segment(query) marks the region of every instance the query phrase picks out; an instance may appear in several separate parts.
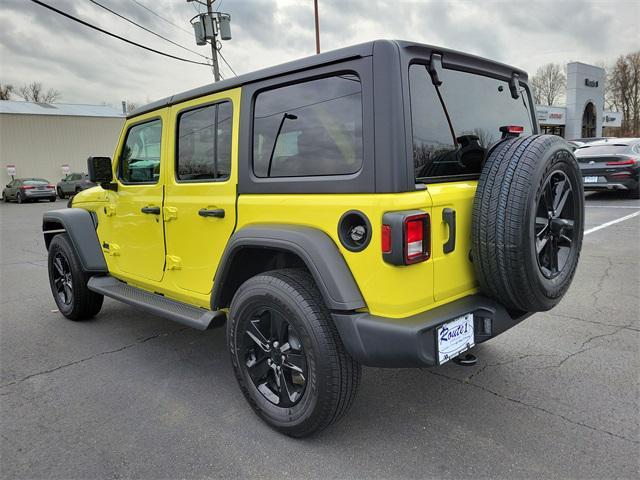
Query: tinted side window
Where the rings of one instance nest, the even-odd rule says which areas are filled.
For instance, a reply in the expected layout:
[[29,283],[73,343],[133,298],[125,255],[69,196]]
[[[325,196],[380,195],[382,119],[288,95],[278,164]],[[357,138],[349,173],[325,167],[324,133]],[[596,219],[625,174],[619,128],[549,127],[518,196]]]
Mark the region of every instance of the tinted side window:
[[415,174],[416,178],[443,176],[456,171],[456,167],[450,166],[458,161],[455,154],[456,150],[450,128],[440,101],[425,67],[420,65],[411,65],[410,70],[410,84],[411,110],[413,133],[413,153]]
[[[438,87],[450,118],[454,136],[450,141],[454,142],[454,147],[448,151],[429,156],[422,148],[422,138],[432,138],[434,125],[429,125],[423,116],[435,114],[424,107],[424,101],[414,95],[414,90],[420,94],[432,90],[430,101],[435,103],[437,94],[425,67],[420,65],[412,65],[410,74],[414,142],[414,163],[417,163],[415,152],[418,151],[418,160],[422,160],[427,167],[420,170],[416,166],[416,178],[426,177],[466,175],[480,173],[487,150],[501,138],[500,126],[515,125],[524,127],[523,135],[529,135],[533,132],[532,121],[527,94],[524,88],[518,99],[512,98],[508,82],[474,74],[447,69],[443,69],[439,76],[443,84]],[[441,122],[439,118],[429,120],[433,122]]]
[[260,93],[256,99],[254,115],[253,162],[254,174],[259,177],[285,177],[353,174],[360,170],[363,161],[362,126],[362,90],[359,78],[352,74],[344,74],[283,87]]
[[178,180],[224,180],[229,178],[231,167],[232,126],[232,107],[231,102],[225,102],[188,111],[180,115],[178,121],[177,156],[176,176]]
[[157,119],[141,124],[135,125],[129,129],[120,157],[118,172],[121,180],[126,183],[157,183],[159,176],[160,168],[162,128],[161,120]]

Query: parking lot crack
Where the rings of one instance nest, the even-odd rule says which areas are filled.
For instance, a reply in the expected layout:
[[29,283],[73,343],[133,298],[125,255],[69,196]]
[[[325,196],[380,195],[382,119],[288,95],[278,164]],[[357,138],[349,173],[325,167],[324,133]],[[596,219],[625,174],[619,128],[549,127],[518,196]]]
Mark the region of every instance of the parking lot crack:
[[[155,339],[169,335],[169,332],[161,332],[156,334],[138,339],[134,342],[115,349],[102,352],[52,368],[40,371],[10,382],[0,385],[0,389],[4,389],[24,382],[36,377],[49,374],[63,369],[89,361],[102,356],[118,353]],[[190,327],[186,327],[175,331],[174,333],[184,331]]]
[[530,408],[561,419],[568,423],[600,433],[635,444],[640,444],[640,441],[603,429],[581,422],[572,419],[543,407],[538,406],[500,393],[483,386],[476,383],[470,382],[446,375],[442,373],[434,371],[430,369],[421,369],[435,376],[441,377],[461,384],[470,386],[510,402],[517,404],[521,406]]

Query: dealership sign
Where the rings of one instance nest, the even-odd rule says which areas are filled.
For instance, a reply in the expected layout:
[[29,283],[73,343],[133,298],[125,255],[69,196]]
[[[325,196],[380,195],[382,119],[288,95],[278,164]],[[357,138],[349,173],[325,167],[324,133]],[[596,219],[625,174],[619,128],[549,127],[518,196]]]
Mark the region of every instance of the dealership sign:
[[603,127],[621,127],[622,123],[623,116],[621,112],[603,112]]
[[7,175],[12,177],[16,175],[16,169],[15,164],[6,164],[7,174]]
[[540,106],[536,106],[536,113],[538,121],[542,124],[547,125],[564,125],[566,113],[565,108],[560,107]]

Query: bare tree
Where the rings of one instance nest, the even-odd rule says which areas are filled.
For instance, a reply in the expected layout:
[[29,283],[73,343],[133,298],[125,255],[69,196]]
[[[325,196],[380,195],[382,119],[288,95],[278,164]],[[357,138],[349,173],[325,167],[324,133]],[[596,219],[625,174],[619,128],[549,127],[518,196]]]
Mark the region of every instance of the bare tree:
[[614,108],[623,114],[622,135],[640,136],[640,50],[628,54],[618,57],[608,77],[608,84],[607,88],[608,96],[608,103]]
[[4,85],[0,83],[0,100],[10,100],[12,92],[13,92],[13,86],[10,84],[4,84]]
[[33,81],[32,83],[21,86],[18,90],[18,94],[26,101],[41,103],[54,103],[61,95],[59,91],[51,88],[45,92],[43,88],[42,83]]
[[549,63],[538,68],[535,75],[531,78],[530,83],[532,87],[535,104],[542,104],[551,106],[562,94],[566,87],[566,77],[560,64]]

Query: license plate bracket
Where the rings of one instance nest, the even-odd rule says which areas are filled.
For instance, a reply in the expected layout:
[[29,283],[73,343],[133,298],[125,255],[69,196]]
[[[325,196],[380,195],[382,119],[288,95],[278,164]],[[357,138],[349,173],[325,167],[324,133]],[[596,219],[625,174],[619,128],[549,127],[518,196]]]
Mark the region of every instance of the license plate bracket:
[[436,344],[438,352],[438,364],[441,365],[454,358],[463,352],[475,346],[474,319],[473,313],[469,313],[441,325],[436,330]]

